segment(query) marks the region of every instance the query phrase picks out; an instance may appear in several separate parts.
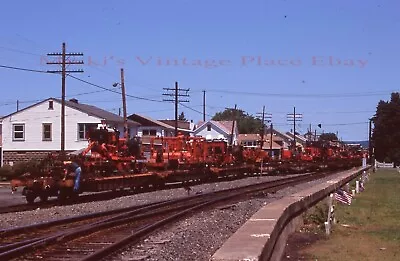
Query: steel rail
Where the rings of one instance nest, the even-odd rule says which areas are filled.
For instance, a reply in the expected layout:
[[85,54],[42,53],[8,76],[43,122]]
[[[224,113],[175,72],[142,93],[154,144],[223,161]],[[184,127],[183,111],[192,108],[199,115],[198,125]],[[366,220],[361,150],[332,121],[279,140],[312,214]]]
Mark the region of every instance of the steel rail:
[[[152,213],[142,214],[124,213],[116,217],[113,217],[103,221],[70,230],[56,235],[52,235],[46,238],[35,240],[31,240],[24,245],[19,244],[17,248],[12,249],[8,248],[8,250],[0,254],[0,258],[5,259],[18,256],[39,247],[48,245],[52,243],[70,240],[83,234],[85,234],[109,227],[139,219],[161,214],[165,213],[159,210]],[[330,175],[330,173],[322,173],[318,174],[303,175],[280,179],[274,181],[248,185],[243,187],[229,189],[222,191],[217,191],[207,194],[192,196],[191,199],[205,197],[198,203],[193,203],[175,208],[171,208],[163,211],[179,210],[180,208],[197,209],[216,202],[252,192],[253,194],[257,191],[269,189],[277,189],[303,182],[309,180],[318,179],[324,176]],[[215,194],[234,192],[237,191],[227,196],[222,195],[218,197]],[[208,199],[203,195],[213,195],[218,198],[212,199]],[[189,211],[184,209],[179,216],[183,215]],[[172,202],[164,202],[165,206],[166,206]],[[190,198],[186,198],[183,200],[187,200]],[[239,192],[239,189],[244,191]]]

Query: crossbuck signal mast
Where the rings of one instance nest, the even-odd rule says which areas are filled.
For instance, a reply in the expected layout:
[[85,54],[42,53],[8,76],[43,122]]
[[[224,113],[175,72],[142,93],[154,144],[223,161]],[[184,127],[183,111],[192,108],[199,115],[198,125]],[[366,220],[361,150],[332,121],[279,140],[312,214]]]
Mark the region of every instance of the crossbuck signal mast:
[[302,121],[303,115],[301,114],[296,114],[296,109],[294,106],[293,111],[293,113],[291,114],[287,114],[287,120],[290,122],[294,121],[293,122],[293,149],[295,152],[296,146],[296,121]]
[[263,106],[262,113],[257,113],[257,118],[261,118],[262,127],[261,134],[261,141],[260,146],[261,150],[263,148],[265,131],[265,123],[271,123],[271,139],[270,144],[271,154],[272,152],[272,115],[271,113],[266,113],[265,110],[265,106]]
[[66,53],[66,45],[64,42],[62,45],[62,53],[48,53],[47,56],[58,56],[59,58],[52,62],[47,62],[47,64],[52,65],[61,65],[61,70],[48,70],[49,73],[61,73],[62,77],[62,97],[61,120],[61,154],[63,158],[65,154],[65,100],[66,78],[67,74],[74,73],[83,73],[83,70],[67,70],[67,66],[72,65],[81,65],[85,63],[81,60],[74,60],[69,58],[83,55],[83,53]]
[[[175,88],[162,88],[166,91],[172,91],[175,93],[163,93],[164,96],[171,96],[175,98],[171,99],[163,99],[163,101],[167,101],[174,102],[175,106],[175,135],[177,138],[178,134],[178,104],[182,102],[189,102],[189,100],[182,100],[178,98],[181,97],[189,97],[188,91],[189,93],[190,89],[184,89],[178,88],[178,82],[175,82]],[[184,94],[179,92],[185,92]]]

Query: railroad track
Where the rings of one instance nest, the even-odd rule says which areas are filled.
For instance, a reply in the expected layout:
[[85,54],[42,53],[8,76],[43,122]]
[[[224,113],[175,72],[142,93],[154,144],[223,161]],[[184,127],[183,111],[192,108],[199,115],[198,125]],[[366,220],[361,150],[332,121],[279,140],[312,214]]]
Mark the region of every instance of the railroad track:
[[[81,195],[73,199],[69,199],[65,201],[62,205],[70,205],[91,202],[97,201],[108,200],[120,197],[150,192],[158,190],[164,190],[177,188],[181,188],[185,185],[182,183],[175,184],[170,183],[165,185],[162,189],[151,187],[137,188],[134,190],[125,189],[116,191],[111,191],[101,192],[90,194]],[[5,207],[0,207],[0,214],[28,211],[34,210],[38,208],[44,209],[49,208],[60,205],[60,202],[55,198],[49,200],[46,202],[36,202],[33,204],[18,204],[12,205]],[[258,176],[261,174],[259,173],[246,173],[243,175],[235,175],[223,177],[220,178],[216,181],[208,181],[208,182],[196,180],[190,181],[189,184],[191,186],[199,184],[204,184],[213,182],[220,182],[230,180],[238,180],[236,179]],[[269,175],[266,173],[262,175]]]
[[127,209],[99,213],[23,227],[0,231],[0,260],[9,260],[13,258],[17,260],[98,260],[129,244],[133,244],[139,242],[141,238],[153,232],[157,229],[176,220],[196,211],[219,204],[235,202],[245,196],[250,196],[262,192],[273,192],[286,187],[321,178],[333,174],[330,172],[316,173],[284,178],[270,182],[266,182],[204,194],[190,196],[176,200],[171,200]]

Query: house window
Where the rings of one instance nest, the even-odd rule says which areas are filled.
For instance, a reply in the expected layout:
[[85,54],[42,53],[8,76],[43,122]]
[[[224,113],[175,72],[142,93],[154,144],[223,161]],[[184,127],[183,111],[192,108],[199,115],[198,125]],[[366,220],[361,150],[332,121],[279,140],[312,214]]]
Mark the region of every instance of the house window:
[[98,125],[99,124],[89,123],[78,123],[78,140],[87,140],[87,136],[88,132],[92,129],[96,129]]
[[157,131],[154,129],[143,129],[142,131],[142,135],[145,136],[155,136],[157,135]]
[[211,124],[208,124],[207,127],[207,131],[211,131]]
[[51,110],[55,109],[54,108],[53,105],[53,101],[49,101],[48,105],[48,109]]
[[43,126],[42,140],[45,141],[51,141],[52,139],[52,124],[50,123],[44,123]]
[[24,141],[25,139],[25,124],[13,124],[13,141]]

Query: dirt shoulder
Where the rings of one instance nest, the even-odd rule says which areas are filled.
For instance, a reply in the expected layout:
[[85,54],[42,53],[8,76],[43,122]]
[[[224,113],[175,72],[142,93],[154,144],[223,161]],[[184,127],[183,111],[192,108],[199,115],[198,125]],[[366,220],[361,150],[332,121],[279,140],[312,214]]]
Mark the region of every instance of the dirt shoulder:
[[327,206],[324,202],[320,203],[315,207],[304,214],[305,221],[305,225],[289,237],[283,260],[364,260],[380,260],[391,261],[400,260],[400,174],[397,170],[389,169],[381,169],[376,172],[371,174],[370,179],[365,185],[365,191],[357,195],[350,206],[335,202],[335,215],[337,222],[333,227],[331,235],[326,236],[323,221],[326,220]]

